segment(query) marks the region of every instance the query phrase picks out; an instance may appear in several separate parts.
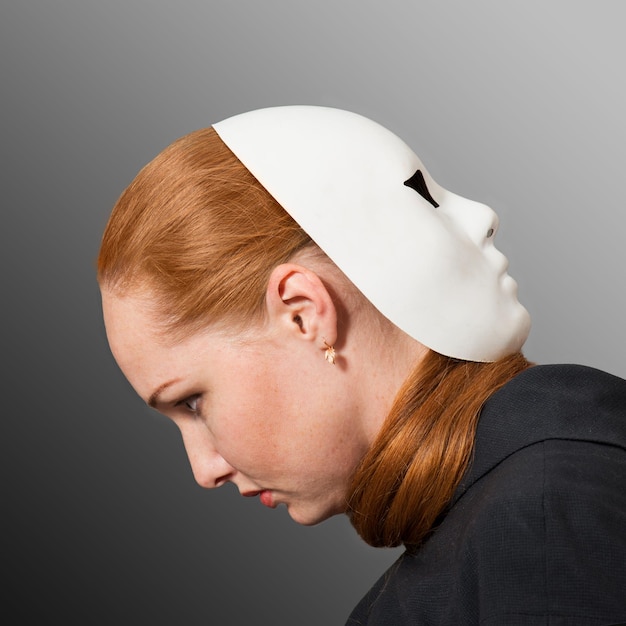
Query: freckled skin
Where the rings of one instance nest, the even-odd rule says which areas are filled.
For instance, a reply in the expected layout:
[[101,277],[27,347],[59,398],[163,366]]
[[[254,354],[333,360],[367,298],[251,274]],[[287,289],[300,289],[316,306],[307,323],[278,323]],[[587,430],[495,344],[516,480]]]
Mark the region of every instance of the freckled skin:
[[[113,355],[125,376],[140,396],[146,400],[160,386],[169,381],[175,381],[162,391],[156,409],[172,419],[179,427],[196,481],[208,489],[232,481],[242,493],[263,492],[262,502],[271,506],[285,503],[292,518],[302,524],[313,524],[345,510],[345,494],[352,474],[386,416],[396,391],[422,346],[402,333],[398,336],[411,347],[392,349],[386,377],[372,372],[371,331],[365,323],[358,325],[363,335],[343,344],[340,363],[331,366],[324,358],[325,347],[321,338],[307,336],[292,320],[293,314],[272,319],[255,333],[246,332],[246,341],[209,329],[169,346],[153,332],[155,327],[145,296],[120,296],[104,291],[103,306],[107,334]],[[199,412],[194,414],[183,401],[191,397]]]

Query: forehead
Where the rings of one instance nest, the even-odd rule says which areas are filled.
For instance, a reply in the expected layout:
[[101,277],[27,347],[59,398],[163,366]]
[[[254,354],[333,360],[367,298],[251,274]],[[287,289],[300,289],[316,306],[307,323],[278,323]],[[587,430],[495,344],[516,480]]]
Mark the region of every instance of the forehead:
[[178,381],[188,376],[193,368],[194,359],[192,355],[197,355],[202,351],[204,343],[192,337],[180,342],[167,342],[149,299],[142,296],[132,295],[121,296],[108,291],[102,291],[103,316],[109,345],[114,358],[123,374],[139,396],[147,402],[151,395],[166,382]]
[[134,373],[144,368],[141,361],[153,358],[158,358],[158,350],[162,343],[156,331],[156,319],[145,298],[134,295],[121,295],[108,290],[102,290],[102,306],[104,323],[109,346],[114,357],[120,368],[134,386]]
[[112,349],[120,344],[135,343],[132,338],[151,338],[154,342],[157,338],[156,329],[156,317],[147,297],[134,294],[120,294],[103,288],[101,292],[103,316],[106,332]]
[[185,339],[168,341],[168,337],[159,318],[152,300],[144,294],[135,294],[121,295],[103,289],[102,296],[103,316],[108,342],[114,358],[126,378],[138,394],[145,399],[166,379],[182,376],[191,366],[193,359],[188,358],[190,354],[198,354],[198,350],[202,350],[205,342],[196,334]]

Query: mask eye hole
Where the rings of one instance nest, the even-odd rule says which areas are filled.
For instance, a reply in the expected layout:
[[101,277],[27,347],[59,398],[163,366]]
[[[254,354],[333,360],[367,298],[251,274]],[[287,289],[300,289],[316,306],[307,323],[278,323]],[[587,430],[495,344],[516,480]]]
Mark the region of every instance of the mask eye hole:
[[488,238],[492,237],[494,233],[494,229],[493,228],[489,228],[489,230],[487,232],[487,238]]
[[418,169],[410,178],[404,181],[404,185],[413,189],[436,208],[440,206],[432,197],[428,189],[422,172]]

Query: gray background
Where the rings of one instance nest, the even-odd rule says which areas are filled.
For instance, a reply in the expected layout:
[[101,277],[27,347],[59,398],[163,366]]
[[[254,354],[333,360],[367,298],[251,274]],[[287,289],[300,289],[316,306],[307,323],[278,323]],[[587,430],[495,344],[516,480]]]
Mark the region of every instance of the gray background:
[[345,107],[379,120],[411,143],[440,185],[493,206],[502,217],[498,245],[507,255],[534,324],[525,353],[538,362],[584,362],[626,378],[625,345],[624,233],[626,149],[625,2],[617,0],[331,1],[166,1],[10,0],[0,8],[0,60],[2,76],[2,225],[4,453],[3,562],[8,577],[8,604],[17,610],[15,623],[43,623],[57,617],[64,624],[342,624],[350,609],[399,551],[368,549],[341,516],[312,528],[298,527],[282,509],[271,511],[227,488],[208,493],[195,485],[176,429],[141,404],[116,368],[104,339],[94,267],[100,236],[113,203],[141,166],[178,136],[239,112],[269,105],[308,103]]

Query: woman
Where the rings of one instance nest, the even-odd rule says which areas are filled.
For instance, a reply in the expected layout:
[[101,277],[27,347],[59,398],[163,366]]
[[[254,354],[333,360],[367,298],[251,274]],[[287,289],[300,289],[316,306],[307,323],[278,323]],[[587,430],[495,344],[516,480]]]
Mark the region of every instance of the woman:
[[530,328],[529,315],[517,298],[517,284],[507,273],[507,259],[493,246],[498,220],[489,207],[458,197],[436,184],[412,150],[394,134],[360,115],[323,107],[291,106],[264,109],[239,115],[179,139],[148,164],[119,198],[104,234],[98,268],[107,336],[116,361],[138,394],[179,426],[196,480],[207,488],[233,482],[244,496],[258,495],[265,506],[285,505],[294,521],[313,525],[337,513],[347,513],[362,538],[373,546],[406,545],[406,552],[354,609],[348,624],[599,624],[626,621],[626,381],[582,366],[532,366],[520,352]]

